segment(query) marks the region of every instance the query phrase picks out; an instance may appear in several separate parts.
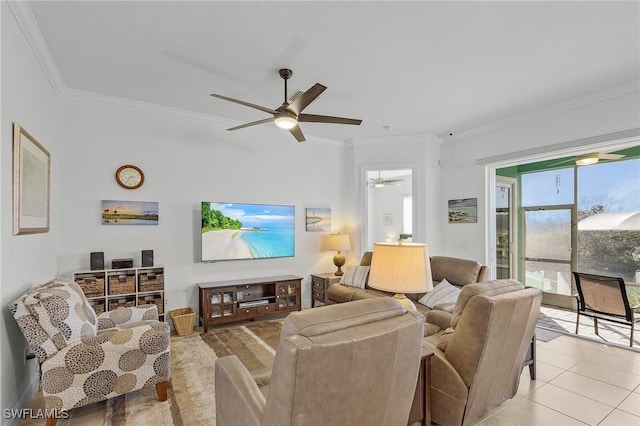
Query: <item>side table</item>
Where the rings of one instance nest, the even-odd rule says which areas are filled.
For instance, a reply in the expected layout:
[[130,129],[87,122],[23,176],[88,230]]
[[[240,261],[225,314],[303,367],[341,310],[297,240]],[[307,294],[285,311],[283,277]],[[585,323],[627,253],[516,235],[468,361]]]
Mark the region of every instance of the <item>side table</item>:
[[419,371],[414,398],[411,408],[409,417],[408,426],[420,421],[421,426],[429,426],[431,423],[431,359],[434,354],[429,349],[422,348]]
[[329,286],[335,283],[339,282],[341,277],[333,275],[335,273],[321,273],[317,274],[311,274],[312,288],[312,308],[315,307],[315,302],[317,301],[327,305],[326,291]]

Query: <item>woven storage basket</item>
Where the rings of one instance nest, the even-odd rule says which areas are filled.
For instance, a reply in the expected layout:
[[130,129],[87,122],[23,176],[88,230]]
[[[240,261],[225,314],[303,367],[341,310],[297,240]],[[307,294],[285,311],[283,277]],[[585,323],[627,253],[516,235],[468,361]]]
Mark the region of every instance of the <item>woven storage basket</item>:
[[139,276],[139,292],[145,292],[152,291],[163,290],[164,287],[163,274],[155,274],[155,278],[150,278],[148,274],[141,273]]
[[118,276],[109,276],[109,295],[130,294],[135,293],[135,276],[131,275],[127,275],[125,279],[122,279]]
[[76,282],[81,288],[87,298],[95,297],[104,296],[104,278],[98,278],[96,279],[77,279]]
[[172,310],[169,313],[174,325],[174,327],[178,336],[182,336],[191,334],[193,332],[195,315],[195,311],[191,308],[182,308],[178,309]]

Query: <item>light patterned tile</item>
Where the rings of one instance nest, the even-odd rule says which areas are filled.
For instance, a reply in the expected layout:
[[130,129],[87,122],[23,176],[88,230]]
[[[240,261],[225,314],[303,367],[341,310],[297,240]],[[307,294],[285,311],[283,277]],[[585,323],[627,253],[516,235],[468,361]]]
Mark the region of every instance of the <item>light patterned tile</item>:
[[577,357],[573,355],[569,355],[551,350],[546,348],[538,348],[536,355],[537,361],[542,362],[567,370],[573,367],[583,360],[585,357]]
[[613,407],[618,406],[631,392],[625,389],[597,380],[578,374],[568,371],[552,380],[550,384],[554,385],[575,393],[603,403]]
[[547,384],[535,390],[526,397],[549,408],[563,413],[568,416],[590,425],[596,425],[606,417],[613,409],[612,407],[551,384]]
[[504,404],[490,416],[477,423],[477,426],[504,426],[511,425],[526,426],[549,425],[557,425],[570,426],[579,425],[584,426],[584,423],[548,407],[526,398],[520,397],[508,405]]
[[640,418],[632,415],[626,412],[616,409],[605,418],[598,426],[638,426],[640,423]]
[[638,393],[632,392],[627,398],[618,405],[618,409],[622,410],[629,413],[639,417],[638,424],[640,424],[640,394]]
[[620,371],[638,376],[640,376],[640,353],[635,357],[626,356],[620,353],[620,350],[615,351],[599,351],[587,357],[589,361],[599,363],[604,366],[610,367]]
[[537,374],[537,378],[545,382],[549,382],[550,381],[561,374],[567,370],[542,362],[537,360],[536,365]]
[[640,383],[640,377],[632,374],[626,373],[615,368],[610,364],[604,364],[600,362],[593,362],[589,360],[586,360],[573,367],[570,371],[626,389],[631,390],[635,389]]

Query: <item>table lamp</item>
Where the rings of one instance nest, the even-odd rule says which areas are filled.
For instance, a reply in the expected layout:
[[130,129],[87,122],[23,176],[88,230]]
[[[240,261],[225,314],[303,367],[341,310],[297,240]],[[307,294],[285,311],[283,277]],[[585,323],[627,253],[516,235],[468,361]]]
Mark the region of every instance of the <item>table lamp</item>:
[[410,299],[406,298],[405,293],[423,293],[433,289],[433,285],[428,248],[426,244],[410,243],[397,244],[393,243],[375,243],[373,253],[368,283],[370,287],[380,290],[395,293],[394,297],[408,310],[416,310],[415,306]]
[[331,234],[327,236],[325,241],[324,248],[327,250],[337,251],[337,253],[333,259],[334,264],[337,268],[337,271],[335,273],[336,276],[341,276],[345,273],[340,269],[345,263],[345,256],[340,252],[343,251],[351,250],[349,238],[347,234]]

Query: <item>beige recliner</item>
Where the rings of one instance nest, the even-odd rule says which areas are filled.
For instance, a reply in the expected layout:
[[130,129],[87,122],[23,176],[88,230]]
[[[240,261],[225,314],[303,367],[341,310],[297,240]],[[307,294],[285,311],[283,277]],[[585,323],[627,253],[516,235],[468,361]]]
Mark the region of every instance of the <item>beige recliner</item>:
[[215,372],[216,422],[218,426],[285,425],[386,425],[391,426],[406,425],[416,388],[423,335],[424,316],[416,312],[407,312],[395,299],[384,297],[311,309],[291,314],[285,320],[275,358],[268,392],[265,398],[250,374],[235,355],[217,359]]
[[517,281],[505,279],[466,285],[459,296],[448,328],[424,339],[424,347],[434,352],[432,360],[431,396],[432,400],[431,411],[433,422],[444,426],[470,424],[486,411],[499,405],[516,394],[525,358],[530,347],[540,308],[543,293],[538,289],[526,287]]

